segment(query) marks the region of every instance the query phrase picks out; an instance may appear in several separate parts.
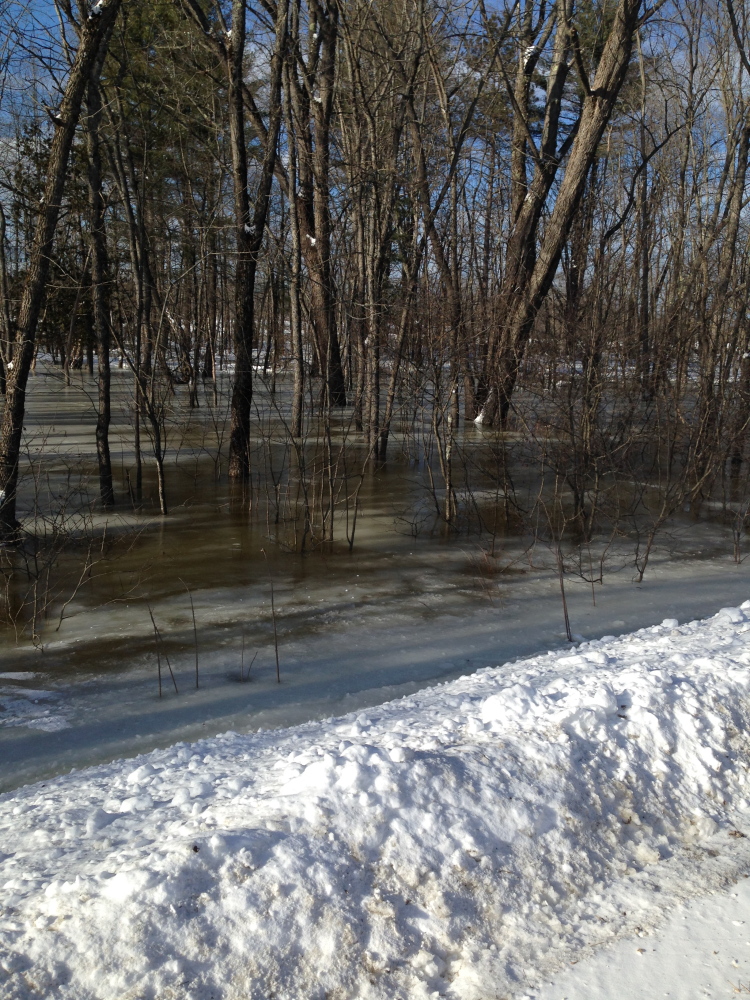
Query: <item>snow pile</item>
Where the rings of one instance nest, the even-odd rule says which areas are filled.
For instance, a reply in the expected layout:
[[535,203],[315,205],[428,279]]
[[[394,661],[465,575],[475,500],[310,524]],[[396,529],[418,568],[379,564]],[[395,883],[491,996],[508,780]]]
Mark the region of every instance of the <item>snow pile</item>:
[[223,736],[76,773],[0,797],[0,997],[147,1000],[382,998],[492,998],[524,992],[537,972],[568,960],[576,950],[622,933],[621,897],[611,890],[639,872],[736,830],[748,808],[750,602],[680,628],[674,620],[619,639],[612,637],[475,674],[360,714],[279,732]]

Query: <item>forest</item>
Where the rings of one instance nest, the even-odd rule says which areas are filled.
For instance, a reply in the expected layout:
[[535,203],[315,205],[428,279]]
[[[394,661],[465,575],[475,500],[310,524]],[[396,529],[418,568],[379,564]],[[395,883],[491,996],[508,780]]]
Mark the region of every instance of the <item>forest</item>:
[[[17,619],[52,604],[49,576],[66,544],[90,545],[103,512],[169,512],[182,496],[169,480],[190,449],[195,478],[225,482],[232,508],[262,521],[270,540],[295,553],[342,541],[351,551],[366,492],[398,475],[418,477],[425,500],[411,531],[491,537],[527,532],[551,545],[562,581],[571,552],[588,552],[590,580],[600,580],[608,547],[627,541],[637,579],[642,579],[654,546],[676,516],[714,520],[740,563],[747,519],[750,407],[747,176],[750,141],[750,31],[745,5],[728,0],[644,4],[639,0],[520,0],[492,5],[485,0],[186,0],[5,3],[0,102],[0,384],[5,398],[0,433],[0,526],[6,614]],[[44,378],[49,393],[79,385],[86,396],[92,455],[76,463],[47,444],[31,450],[23,434],[34,386]],[[117,463],[109,438],[118,418]]]
[[0,999],[433,1000],[573,1000],[750,995],[750,536],[750,0],[0,0]]

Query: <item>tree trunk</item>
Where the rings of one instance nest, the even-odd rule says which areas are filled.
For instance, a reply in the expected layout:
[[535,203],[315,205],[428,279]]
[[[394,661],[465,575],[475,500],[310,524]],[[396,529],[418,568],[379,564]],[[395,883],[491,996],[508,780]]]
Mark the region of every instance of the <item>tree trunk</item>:
[[88,160],[88,186],[91,250],[91,287],[93,314],[93,324],[98,356],[98,410],[96,428],[96,441],[101,503],[104,508],[114,504],[113,478],[108,434],[111,418],[110,329],[108,273],[108,263],[102,190],[101,155],[99,133],[102,115],[102,104],[98,82],[104,53],[100,50],[100,57],[92,72],[86,95],[86,125]]
[[0,393],[5,394],[6,390],[6,364],[11,361],[12,323],[10,315],[6,257],[5,251],[6,221],[4,212],[0,204]]
[[13,368],[8,380],[5,406],[0,427],[0,537],[7,542],[16,537],[20,526],[16,518],[17,486],[27,380],[35,354],[37,325],[42,308],[47,284],[55,231],[60,211],[69,157],[84,95],[96,63],[118,13],[121,0],[101,0],[98,15],[90,15],[82,26],[79,45],[55,122],[56,126],[47,163],[45,188],[40,206],[17,323]]
[[[506,421],[528,338],[537,314],[550,288],[585,185],[589,170],[621,89],[629,63],[633,45],[633,37],[639,21],[640,0],[620,0],[598,67],[594,84],[586,89],[578,127],[565,171],[535,264],[529,273],[514,269],[516,289],[512,298],[508,297],[508,310],[499,342],[499,350],[490,375],[494,391],[477,418],[477,423],[490,423],[498,406],[502,424]],[[522,209],[520,219],[527,215],[531,224],[536,198],[527,199],[528,209]],[[536,175],[545,175],[544,163],[549,153],[544,137],[541,152],[542,161]],[[508,267],[513,268],[513,239],[508,250]],[[528,193],[532,194],[537,181],[536,176]],[[516,254],[516,263],[525,258],[523,254]],[[544,187],[545,177],[539,176],[540,187]]]
[[346,406],[346,387],[336,321],[336,298],[331,257],[330,166],[330,133],[332,120],[338,32],[338,10],[334,4],[326,10],[316,7],[317,24],[308,65],[302,65],[301,72],[307,77],[310,90],[318,89],[311,102],[307,88],[302,85],[296,72],[292,76],[292,98],[296,139],[298,146],[298,217],[301,234],[301,248],[310,278],[310,313],[315,333],[323,386],[324,406]]
[[255,284],[258,258],[262,245],[273,180],[282,109],[281,96],[282,73],[287,31],[288,0],[278,0],[276,12],[276,36],[269,83],[269,119],[259,183],[255,198],[252,221],[250,217],[244,111],[244,90],[243,63],[245,36],[245,0],[234,0],[232,11],[232,31],[226,63],[229,86],[230,130],[234,192],[237,257],[235,287],[235,373],[231,405],[229,476],[246,481],[250,471],[250,422],[253,386],[252,352],[255,320],[254,311]]

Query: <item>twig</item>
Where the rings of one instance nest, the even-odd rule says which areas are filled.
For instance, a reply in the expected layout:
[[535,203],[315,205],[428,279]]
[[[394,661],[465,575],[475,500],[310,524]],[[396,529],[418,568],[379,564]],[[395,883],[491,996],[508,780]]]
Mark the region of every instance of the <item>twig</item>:
[[195,660],[195,684],[197,690],[199,687],[199,664],[198,641],[196,621],[192,596],[189,588],[185,582],[180,577],[180,582],[182,582],[186,589],[190,600],[194,634]]
[[[271,604],[275,654],[276,665],[277,683],[280,683],[280,671],[278,645],[277,627],[276,622],[275,608],[274,591],[273,579],[271,576],[270,579]],[[267,563],[267,557],[264,547],[260,550],[263,554]]]
[[147,607],[150,615],[154,630],[156,654],[157,654],[157,664],[158,678],[159,698],[162,699],[161,663],[158,636],[158,632],[150,606],[147,602]]
[[86,573],[90,571],[94,564],[90,562],[92,543],[90,543],[84,568],[76,585],[71,595],[61,608],[59,620],[57,627],[54,631],[58,632],[64,620],[64,613],[67,607],[75,598],[80,588],[83,584]]
[[[168,669],[175,689],[175,693],[179,694],[178,688],[165,645],[154,619],[154,617],[150,605],[147,605],[157,639],[162,645]],[[160,658],[159,660],[160,695],[161,697],[161,685],[160,662]],[[158,654],[158,644],[157,646],[157,656]]]
[[[242,646],[241,669],[241,681],[245,682],[244,669],[245,635],[243,631],[242,636]],[[247,680],[249,681],[252,667],[258,654],[258,650],[256,650],[248,667]]]
[[175,678],[173,673],[168,655],[166,648],[163,643],[163,640],[159,632],[159,638],[162,643],[162,647],[163,647],[167,664],[173,684],[175,689],[175,693],[179,694]]
[[558,570],[559,582],[561,594],[564,618],[567,642],[573,642],[564,585],[564,568],[559,541],[556,546],[556,551]]

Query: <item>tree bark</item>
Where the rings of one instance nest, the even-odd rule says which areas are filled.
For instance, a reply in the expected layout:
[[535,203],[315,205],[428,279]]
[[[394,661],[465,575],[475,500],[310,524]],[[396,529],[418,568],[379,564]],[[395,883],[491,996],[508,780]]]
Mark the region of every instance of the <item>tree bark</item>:
[[102,116],[102,102],[98,84],[106,46],[102,46],[88,84],[86,99],[86,126],[88,161],[88,187],[91,251],[91,285],[93,320],[98,360],[98,413],[95,433],[100,487],[100,502],[104,508],[114,505],[114,493],[109,438],[109,429],[111,418],[111,402],[109,286],[109,272],[102,189],[101,151],[99,134]]
[[287,131],[289,138],[288,190],[289,200],[289,219],[291,242],[290,285],[289,291],[290,303],[290,318],[291,350],[293,362],[293,396],[291,418],[291,434],[294,439],[302,438],[304,393],[304,359],[300,294],[301,284],[301,254],[297,194],[297,159],[291,98],[290,73],[288,63],[284,70],[284,91],[286,99],[287,123]]
[[[587,176],[624,81],[632,51],[634,33],[639,24],[640,0],[620,0],[597,70],[594,85],[590,87],[582,80],[585,93],[578,127],[564,174],[537,258],[531,271],[515,270],[516,286],[513,296],[507,299],[508,308],[498,344],[496,360],[491,358],[493,391],[477,418],[477,423],[491,423],[498,407],[502,424],[506,421],[528,338],[537,314],[550,288],[586,183]],[[536,198],[527,199],[518,221],[527,215],[531,224]],[[544,164],[551,150],[544,150],[548,139],[543,135],[540,166],[536,175],[544,174]],[[513,268],[514,247],[512,238],[508,251],[508,267]],[[526,256],[516,252],[516,261],[521,262]],[[528,194],[532,194],[537,180],[536,176]],[[543,188],[545,178],[541,175],[539,182]]]
[[[298,217],[301,234],[301,249],[310,279],[310,313],[314,329],[324,388],[325,406],[346,406],[346,386],[336,320],[336,295],[331,258],[330,163],[330,136],[333,108],[339,12],[336,4],[326,8],[314,5],[315,29],[307,63],[298,56],[297,66],[291,76],[293,113],[298,152]],[[293,42],[298,39],[298,14],[296,14]],[[304,85],[300,80],[299,72],[305,79]]]
[[17,488],[27,380],[35,353],[37,328],[46,290],[55,231],[60,212],[68,162],[85,92],[95,65],[119,11],[121,0],[101,0],[98,15],[90,15],[82,26],[79,45],[66,85],[60,108],[55,118],[55,130],[46,167],[46,181],[30,255],[17,324],[13,368],[8,379],[5,406],[0,424],[0,540],[9,541],[16,539],[20,525],[16,517]]
[[253,387],[252,355],[255,320],[254,299],[258,257],[262,244],[276,160],[276,152],[281,119],[281,80],[286,36],[287,0],[278,0],[276,12],[276,39],[271,64],[269,119],[259,184],[256,194],[251,223],[245,133],[243,63],[245,34],[245,0],[234,0],[232,16],[232,32],[226,63],[229,85],[230,127],[237,241],[237,259],[235,285],[235,371],[231,407],[229,476],[246,481],[250,471],[250,423]]
[[[178,6],[199,28],[203,41],[224,66],[228,87],[229,123],[233,186],[237,260],[235,274],[234,321],[235,372],[231,403],[229,476],[243,481],[250,476],[250,422],[253,388],[252,352],[255,320],[254,299],[258,257],[262,246],[274,174],[277,167],[277,151],[282,112],[281,92],[282,74],[287,37],[288,0],[278,0],[275,9],[275,40],[270,69],[268,126],[262,122],[244,80],[243,69],[246,33],[246,0],[233,0],[230,30],[218,37],[197,0],[178,0]],[[264,153],[251,217],[251,203],[248,190],[248,173],[245,118],[246,104],[251,106],[253,118],[263,143]]]
[[11,351],[12,339],[12,323],[10,313],[5,247],[6,229],[6,218],[1,204],[0,206],[0,393],[5,394],[6,390],[6,365],[12,360]]

